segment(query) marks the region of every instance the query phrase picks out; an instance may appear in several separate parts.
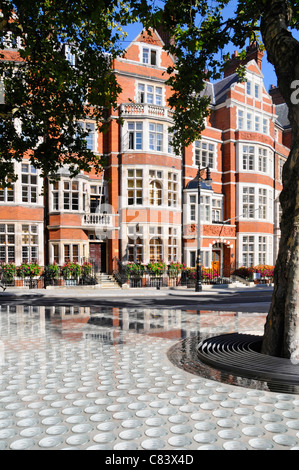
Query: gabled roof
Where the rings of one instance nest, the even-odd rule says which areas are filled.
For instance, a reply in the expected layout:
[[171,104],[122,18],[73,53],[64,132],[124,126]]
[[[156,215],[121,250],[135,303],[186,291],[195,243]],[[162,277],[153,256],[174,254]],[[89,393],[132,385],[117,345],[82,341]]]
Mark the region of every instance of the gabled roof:
[[219,81],[213,84],[214,88],[214,104],[216,105],[222,103],[226,100],[226,95],[227,91],[231,88],[232,85],[238,81],[238,77],[237,73],[233,73],[235,74],[230,75]]

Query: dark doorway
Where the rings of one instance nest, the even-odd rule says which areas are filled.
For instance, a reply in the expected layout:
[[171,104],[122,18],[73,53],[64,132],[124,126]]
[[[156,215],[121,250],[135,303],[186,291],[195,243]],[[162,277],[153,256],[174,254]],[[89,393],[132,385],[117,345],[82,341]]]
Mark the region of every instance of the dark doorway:
[[89,248],[89,253],[90,259],[92,263],[94,266],[95,272],[99,272],[106,273],[107,264],[106,261],[106,244],[105,242],[103,243],[90,243]]

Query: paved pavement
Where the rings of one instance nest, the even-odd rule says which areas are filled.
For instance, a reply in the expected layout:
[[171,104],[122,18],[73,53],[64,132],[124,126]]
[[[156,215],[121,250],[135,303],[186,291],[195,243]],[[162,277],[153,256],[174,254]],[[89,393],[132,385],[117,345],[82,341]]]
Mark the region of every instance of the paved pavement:
[[[66,449],[115,451],[120,450],[176,451],[215,450],[280,450],[299,449],[299,395],[280,391],[269,391],[266,384],[240,382],[240,387],[222,380],[218,377],[212,378],[191,373],[178,366],[169,353],[182,341],[236,331],[262,335],[271,287],[250,289],[215,289],[197,294],[180,290],[116,291],[68,289],[42,291],[8,290],[0,295],[0,450],[59,450]],[[201,307],[202,300],[235,299],[233,311],[200,309],[191,310],[188,303],[190,299]],[[252,302],[249,307],[260,306],[264,313],[238,310],[241,298],[246,299],[250,292]],[[182,309],[176,304],[169,306],[170,299],[183,299],[186,308]],[[151,296],[160,302],[166,298],[166,308],[149,303]],[[123,308],[114,308],[116,297],[123,304]],[[66,307],[69,299],[73,299],[73,307]],[[47,300],[44,306],[40,306],[42,297]],[[259,295],[259,304],[254,302]]]

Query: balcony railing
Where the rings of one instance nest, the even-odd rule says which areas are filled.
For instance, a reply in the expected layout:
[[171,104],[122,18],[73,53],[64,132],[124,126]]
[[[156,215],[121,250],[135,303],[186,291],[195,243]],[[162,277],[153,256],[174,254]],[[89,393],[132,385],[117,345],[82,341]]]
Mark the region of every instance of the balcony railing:
[[121,113],[122,117],[135,116],[140,116],[144,115],[148,116],[172,119],[173,117],[173,112],[169,108],[152,104],[140,103],[124,103],[120,105]]
[[93,213],[83,214],[83,225],[91,226],[96,227],[94,226],[101,227],[112,227],[113,225],[112,215],[108,214]]

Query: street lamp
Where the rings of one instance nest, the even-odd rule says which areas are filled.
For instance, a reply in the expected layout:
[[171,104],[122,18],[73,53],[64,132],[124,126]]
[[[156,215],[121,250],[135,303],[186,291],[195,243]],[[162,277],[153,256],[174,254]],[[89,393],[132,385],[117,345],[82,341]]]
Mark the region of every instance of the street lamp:
[[196,271],[196,280],[195,291],[198,292],[202,291],[202,287],[201,262],[201,226],[200,222],[201,216],[200,212],[201,204],[200,206],[201,190],[201,172],[206,170],[206,175],[205,182],[210,183],[211,181],[210,171],[209,167],[200,168],[199,166],[197,175],[198,185],[198,217],[197,248]]

